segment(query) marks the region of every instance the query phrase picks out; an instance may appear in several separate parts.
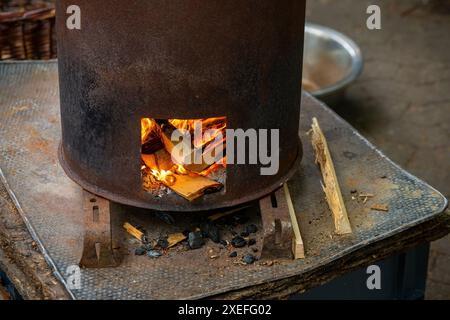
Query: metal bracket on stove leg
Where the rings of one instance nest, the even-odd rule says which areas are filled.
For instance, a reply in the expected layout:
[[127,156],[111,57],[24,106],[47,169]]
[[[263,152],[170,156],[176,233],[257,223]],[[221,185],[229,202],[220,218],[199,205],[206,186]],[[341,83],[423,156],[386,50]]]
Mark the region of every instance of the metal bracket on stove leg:
[[83,190],[83,197],[84,223],[85,229],[83,251],[82,257],[80,262],[80,266],[86,268],[98,268],[117,267],[120,263],[120,258],[117,252],[114,251],[113,242],[111,220],[111,205],[110,201],[90,193],[90,192]]
[[261,252],[261,259],[284,259],[282,258],[292,259],[292,240],[294,235],[286,197],[283,188],[281,188],[270,195],[269,195],[259,201],[264,233],[263,246]]

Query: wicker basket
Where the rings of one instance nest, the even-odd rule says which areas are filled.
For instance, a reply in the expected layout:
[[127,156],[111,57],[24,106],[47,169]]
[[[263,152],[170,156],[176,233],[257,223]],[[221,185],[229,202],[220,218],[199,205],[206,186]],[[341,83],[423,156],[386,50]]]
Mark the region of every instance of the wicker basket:
[[48,59],[56,58],[55,21],[55,16],[54,1],[42,0],[0,0],[0,60]]

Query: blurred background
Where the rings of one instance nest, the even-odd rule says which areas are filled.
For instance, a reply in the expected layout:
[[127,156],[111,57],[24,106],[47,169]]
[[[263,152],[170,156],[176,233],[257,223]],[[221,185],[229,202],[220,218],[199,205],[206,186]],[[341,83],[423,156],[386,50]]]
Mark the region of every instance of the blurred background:
[[[400,166],[432,185],[448,198],[450,194],[450,36],[450,0],[379,0],[307,0],[307,21],[332,28],[348,36],[360,47],[363,57],[364,68],[360,76],[348,88],[345,95],[332,102],[332,108]],[[32,1],[0,0],[0,60],[23,59],[48,59],[57,57],[54,34],[54,12],[51,1],[36,0]],[[450,299],[450,236],[432,243],[430,252],[426,295],[427,299]],[[381,8],[381,30],[370,30],[366,27],[367,7],[375,4]]]
[[[349,36],[360,46],[364,59],[364,69],[360,77],[348,88],[345,98],[333,105],[334,110],[344,118],[395,162],[408,171],[429,183],[448,198],[450,194],[450,39],[450,1],[444,0],[431,1],[415,0],[375,1],[353,0],[307,0],[307,21],[331,27]],[[450,236],[431,244],[426,294],[427,299],[450,299]],[[366,8],[372,4],[380,5],[382,30],[368,30],[366,26]]]

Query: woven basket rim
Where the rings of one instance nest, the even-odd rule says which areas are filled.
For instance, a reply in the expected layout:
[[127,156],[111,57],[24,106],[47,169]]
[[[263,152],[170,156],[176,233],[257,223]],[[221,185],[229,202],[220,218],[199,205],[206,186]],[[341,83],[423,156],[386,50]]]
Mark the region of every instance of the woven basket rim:
[[26,10],[20,10],[4,12],[0,12],[0,23],[7,23],[23,21],[28,20],[41,20],[55,17],[55,9],[53,5],[49,5],[45,7],[37,8]]

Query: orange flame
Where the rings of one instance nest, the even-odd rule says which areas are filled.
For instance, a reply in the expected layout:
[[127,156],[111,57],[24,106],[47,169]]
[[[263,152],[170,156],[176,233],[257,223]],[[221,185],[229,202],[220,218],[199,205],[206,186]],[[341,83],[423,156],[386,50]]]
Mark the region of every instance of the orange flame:
[[157,127],[156,123],[153,119],[147,118],[142,118],[141,121],[141,144],[144,144],[148,139],[151,134],[156,133],[157,129]]
[[[223,137],[225,132],[223,132],[226,128],[226,117],[212,117],[214,118],[198,119],[191,119],[187,120],[177,119],[169,119],[168,122],[173,125],[176,129],[187,131],[193,135],[197,128],[202,133],[201,136],[194,137],[193,144],[195,148],[200,148],[212,141],[221,133]],[[199,124],[202,127],[198,128]]]
[[[192,143],[195,148],[202,149],[202,152],[209,152],[218,145],[225,142],[226,117],[216,117],[204,119],[190,119],[186,120],[180,119],[169,119],[168,122],[174,127],[179,130],[189,132],[192,137]],[[181,164],[174,164],[170,170],[163,170],[156,167],[151,167],[146,163],[141,168],[142,174],[151,177],[154,183],[161,183],[167,186],[172,186],[176,181],[176,175],[186,175],[191,173]],[[161,135],[161,128],[155,120],[151,118],[141,118],[141,144],[147,143],[152,136],[157,137]],[[226,167],[226,156],[221,161],[212,165],[199,174],[203,176],[207,176],[222,166]],[[222,141],[218,142],[213,141],[222,134]],[[196,130],[201,132],[201,135],[195,135]]]
[[160,170],[152,169],[151,171],[156,180],[165,184],[165,185],[170,186],[174,184],[176,180],[176,178],[172,172],[173,171],[167,170]]

